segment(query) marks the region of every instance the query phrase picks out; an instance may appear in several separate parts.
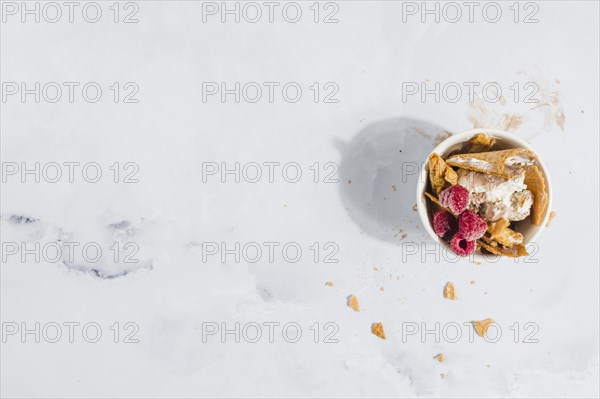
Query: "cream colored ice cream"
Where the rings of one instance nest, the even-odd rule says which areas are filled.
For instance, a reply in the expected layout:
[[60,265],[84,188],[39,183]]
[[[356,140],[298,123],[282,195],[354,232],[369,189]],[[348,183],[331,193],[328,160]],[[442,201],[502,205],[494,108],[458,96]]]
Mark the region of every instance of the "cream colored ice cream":
[[458,184],[466,188],[470,193],[468,208],[473,211],[478,213],[486,220],[492,222],[504,218],[510,221],[517,221],[525,219],[530,213],[531,207],[533,203],[533,196],[524,182],[525,175],[524,171],[515,171],[514,177],[509,179],[503,178],[498,176],[465,169],[458,169]]

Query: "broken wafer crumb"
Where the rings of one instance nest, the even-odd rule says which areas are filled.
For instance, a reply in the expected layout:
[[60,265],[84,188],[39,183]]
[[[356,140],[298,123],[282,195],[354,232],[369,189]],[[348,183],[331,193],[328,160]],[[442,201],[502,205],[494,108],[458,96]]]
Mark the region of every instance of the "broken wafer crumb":
[[550,225],[552,221],[556,215],[556,213],[555,211],[551,211],[549,215],[548,222],[547,220],[546,227],[550,226]]
[[386,339],[385,333],[383,328],[383,324],[381,322],[377,322],[372,324],[371,329],[372,334],[373,334],[384,340]]
[[472,324],[474,328],[476,333],[481,337],[484,337],[490,325],[491,324],[495,322],[495,320],[489,318],[479,321],[472,321]]
[[431,194],[427,192],[424,192],[424,194],[431,202],[434,209],[435,210],[441,210],[448,211],[449,213],[449,209],[441,205],[441,204],[437,198]]
[[442,353],[440,353],[433,358],[437,360],[440,362],[444,362],[445,360],[445,355]]
[[327,286],[331,286],[329,287],[333,286],[333,283],[329,281],[324,284]]
[[472,285],[476,283],[475,280],[471,280],[470,283],[471,285],[472,283]]
[[487,230],[490,234],[490,239],[494,240],[497,236],[501,235],[504,230],[508,227],[510,223],[507,219],[501,217],[498,221],[490,223],[488,226]]
[[471,153],[476,153],[488,151],[492,148],[495,142],[494,138],[484,133],[479,133],[468,141],[464,152]]
[[450,166],[446,166],[446,168],[444,172],[444,179],[449,183],[452,185],[456,185],[458,182],[458,175],[456,171],[452,168]]
[[526,173],[524,181],[528,189],[533,193],[534,201],[531,209],[532,223],[537,226],[541,224],[546,213],[549,200],[548,194],[545,181],[543,174],[535,164],[525,169]]
[[429,178],[433,192],[439,194],[447,183],[456,184],[458,178],[456,172],[446,164],[446,162],[436,153],[432,153],[428,159]]
[[445,373],[441,373],[440,375],[441,379],[445,379],[446,375]]
[[454,286],[452,282],[447,282],[444,288],[443,293],[444,298],[452,300],[454,300],[456,299],[455,290]]
[[[522,234],[511,229],[507,227],[508,223],[500,222],[506,219],[500,219],[496,224],[495,228],[492,225],[492,232],[489,239],[497,242],[508,248],[510,248],[523,243],[524,238]],[[490,230],[488,227],[488,231]]]
[[482,239],[477,241],[480,247],[495,255],[501,255],[509,257],[517,258],[523,256],[527,256],[528,252],[523,244],[519,244],[509,248],[500,245],[495,241],[490,240],[487,244],[485,240],[486,238],[485,235]]
[[357,312],[360,312],[360,309],[358,300],[356,296],[354,295],[350,295],[348,298],[348,306]]
[[526,163],[534,162],[535,154],[531,151],[524,148],[515,148],[511,149],[476,153],[462,154],[456,154],[451,156],[445,161],[447,165],[502,177],[506,179],[510,179],[515,177],[519,174],[521,169],[513,167],[511,160],[518,158],[519,162]]

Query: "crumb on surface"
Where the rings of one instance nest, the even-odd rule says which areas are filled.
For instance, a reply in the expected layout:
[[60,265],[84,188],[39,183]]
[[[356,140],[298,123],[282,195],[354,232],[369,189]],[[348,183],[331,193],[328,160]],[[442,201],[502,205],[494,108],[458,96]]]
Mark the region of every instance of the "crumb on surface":
[[550,226],[550,225],[552,221],[556,215],[556,213],[555,211],[551,211],[549,215],[548,222],[547,220],[546,227]]
[[471,322],[474,328],[476,333],[481,337],[484,337],[488,329],[490,324],[495,322],[495,320],[489,318],[479,321],[473,321]]
[[385,333],[383,328],[383,324],[380,322],[376,322],[371,325],[371,333],[384,340],[386,339]]
[[358,300],[356,296],[354,295],[350,295],[348,298],[348,300],[347,305],[352,309],[357,312],[360,312],[360,309]]
[[450,300],[456,300],[455,288],[452,282],[447,282],[443,290],[443,297]]

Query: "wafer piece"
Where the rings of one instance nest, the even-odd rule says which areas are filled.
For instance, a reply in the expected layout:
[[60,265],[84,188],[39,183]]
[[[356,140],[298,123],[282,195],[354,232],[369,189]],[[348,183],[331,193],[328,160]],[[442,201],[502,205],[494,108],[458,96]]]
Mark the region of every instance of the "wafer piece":
[[509,248],[523,243],[524,238],[522,234],[511,229],[506,227],[494,238],[497,242]]
[[438,198],[428,192],[424,192],[424,195],[431,200],[434,204],[440,206],[438,207],[442,207],[441,203],[439,202]]
[[489,252],[496,255],[500,255],[515,258],[528,255],[528,252],[523,244],[519,244],[512,247],[505,247],[500,245],[495,241],[490,240],[487,237],[488,242],[484,241],[487,239],[485,236],[476,242],[480,245],[479,246],[485,249]]
[[495,222],[493,222],[488,224],[487,232],[491,233],[489,238],[493,240],[496,236],[500,235],[502,231],[506,228],[507,228],[510,223],[507,219],[502,218]]
[[549,199],[544,177],[542,173],[536,165],[526,168],[526,173],[524,181],[528,189],[532,192],[534,199],[532,207],[532,220],[533,224],[539,226],[542,222],[547,210]]
[[453,155],[446,160],[446,164],[453,166],[498,176],[509,179],[517,175],[523,166],[532,164],[535,158],[535,154],[524,148],[515,148],[515,149],[465,154],[459,154]]
[[501,218],[497,222],[489,223],[487,231],[490,235],[486,241],[488,242],[495,241],[507,247],[512,247],[515,245],[522,244],[524,238],[522,234],[508,228],[509,222],[508,220]]
[[437,360],[440,362],[444,362],[445,360],[445,355],[441,353],[440,353],[433,358]]
[[432,153],[429,157],[428,162],[429,173],[429,177],[432,189],[434,193],[439,194],[443,187],[446,182],[444,176],[446,165],[443,159],[436,153]]
[[464,150],[465,153],[474,153],[490,151],[493,146],[495,142],[495,138],[491,137],[484,133],[479,133],[471,138],[466,144]]
[[348,298],[348,300],[347,305],[352,309],[357,312],[360,312],[360,309],[358,300],[356,296],[354,295],[350,295]]
[[373,334],[379,337],[380,338],[385,340],[386,338],[384,330],[383,325],[381,322],[377,322],[372,324],[371,329],[372,334]]
[[447,164],[444,173],[444,179],[449,183],[452,185],[456,185],[458,182],[458,175],[456,171],[449,166]]
[[452,300],[454,300],[456,299],[455,290],[454,286],[452,282],[447,282],[444,288],[443,293],[444,298]]
[[546,225],[546,227],[549,227],[552,221],[556,215],[556,213],[555,211],[551,211],[547,222]]
[[424,194],[433,204],[435,210],[442,210],[450,212],[448,208],[442,206],[438,199],[433,195],[427,192],[424,192]]
[[484,337],[486,334],[490,324],[496,322],[492,319],[489,318],[484,320],[478,321],[473,321],[471,322],[474,328],[476,333],[481,337]]

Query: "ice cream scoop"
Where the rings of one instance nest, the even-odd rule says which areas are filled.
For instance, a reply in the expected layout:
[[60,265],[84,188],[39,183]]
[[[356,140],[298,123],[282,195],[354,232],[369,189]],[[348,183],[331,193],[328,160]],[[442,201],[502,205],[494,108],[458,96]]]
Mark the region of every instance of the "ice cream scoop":
[[528,216],[533,202],[533,198],[524,181],[525,176],[524,172],[516,173],[514,177],[509,179],[498,176],[465,169],[458,169],[458,184],[466,188],[470,193],[468,208],[477,213],[486,220],[492,222],[504,218],[510,221],[515,221],[522,220]]

